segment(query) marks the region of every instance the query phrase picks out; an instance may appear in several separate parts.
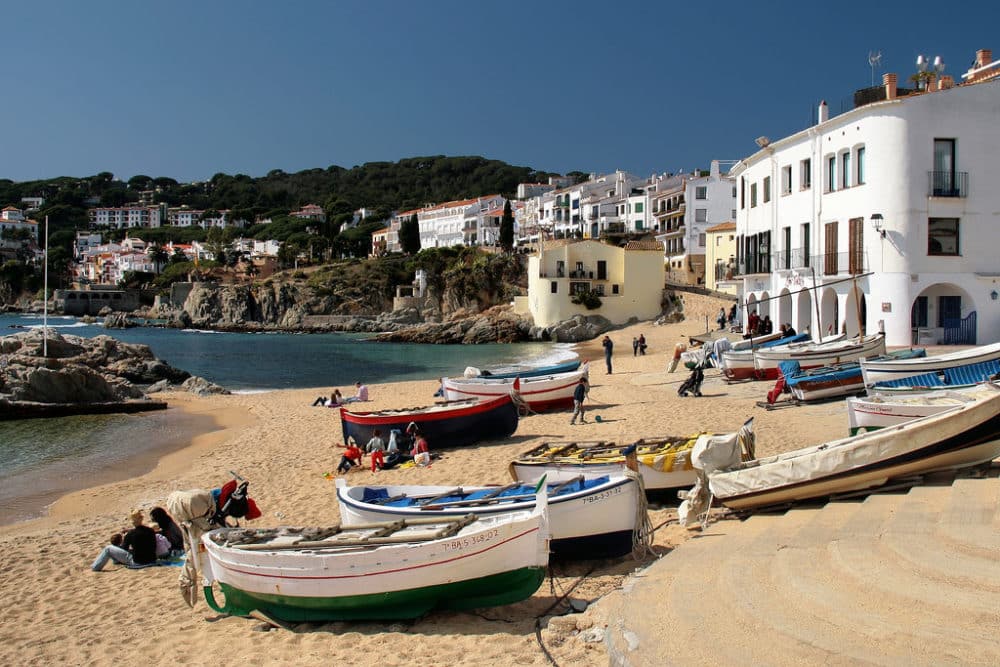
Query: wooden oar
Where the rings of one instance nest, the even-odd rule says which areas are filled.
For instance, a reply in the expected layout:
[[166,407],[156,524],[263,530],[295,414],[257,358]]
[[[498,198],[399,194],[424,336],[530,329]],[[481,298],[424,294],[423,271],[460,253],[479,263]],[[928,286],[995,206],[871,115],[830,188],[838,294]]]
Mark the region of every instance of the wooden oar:
[[381,499],[376,499],[369,501],[371,504],[378,505],[383,505],[405,499],[408,497],[406,493],[403,493],[398,495]]
[[585,475],[579,475],[571,479],[565,481],[551,488],[550,488],[548,492],[550,496],[554,496],[558,494],[562,489],[575,483],[581,482],[585,479]]
[[502,499],[498,498],[482,499],[484,498],[454,501],[439,503],[432,505],[424,505],[419,508],[422,510],[440,510],[452,507],[465,507],[483,504],[488,504],[500,502],[500,500],[509,501],[516,501],[530,499],[537,497],[534,492],[529,494],[522,494],[507,496]]
[[[451,519],[440,530],[422,535],[400,536],[381,536],[377,535],[354,538],[345,538],[336,540],[304,541],[282,544],[253,544],[231,545],[231,548],[249,551],[282,551],[304,549],[316,549],[335,548],[345,546],[370,546],[434,540],[438,534],[446,535],[455,533],[479,518],[473,514],[468,514],[463,517]],[[361,530],[375,528],[381,533],[390,527],[394,532],[406,527],[422,525],[438,525],[444,522],[440,519],[425,518],[405,519],[393,522],[380,522],[346,527],[346,530]]]
[[422,505],[426,505],[431,504],[435,501],[450,496],[455,495],[459,495],[463,494],[463,487],[457,487],[447,491],[431,497],[428,499],[420,503]]

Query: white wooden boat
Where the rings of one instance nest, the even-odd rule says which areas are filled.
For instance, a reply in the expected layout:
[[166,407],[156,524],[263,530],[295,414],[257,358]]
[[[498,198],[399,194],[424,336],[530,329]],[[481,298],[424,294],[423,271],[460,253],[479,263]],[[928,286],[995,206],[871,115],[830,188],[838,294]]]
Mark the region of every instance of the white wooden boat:
[[707,489],[700,483],[686,499],[693,507],[703,506],[706,494],[732,509],[752,509],[877,487],[896,477],[965,467],[991,461],[1000,455],[1000,389],[988,384],[991,390],[986,397],[955,407],[951,410],[894,426],[769,457],[742,461],[743,452],[738,444],[721,440],[696,444],[692,454],[693,463],[707,479]]
[[[544,578],[549,556],[549,541],[546,497],[542,492],[533,510],[482,517],[471,515],[458,521],[451,517],[413,519],[402,522],[357,525],[352,527],[255,529],[229,528],[211,531],[203,536],[205,595],[210,606],[221,613],[246,616],[255,611],[286,621],[314,621],[416,618],[435,608],[464,609],[505,604],[522,600],[533,594]],[[211,583],[217,582],[226,599],[223,605],[217,602]]]
[[588,363],[584,363],[576,371],[526,378],[442,378],[442,385],[446,400],[459,400],[473,398],[484,400],[516,391],[532,410],[539,411],[550,408],[572,406],[574,390],[582,377],[589,377]]
[[[536,481],[544,475],[548,481],[564,481],[582,475],[589,477],[622,475],[625,468],[625,457],[620,453],[624,446],[616,443],[595,441],[591,442],[550,442],[544,443],[524,453],[510,464],[509,471],[513,479],[529,482]],[[689,436],[683,436],[646,439],[638,441],[637,455],[639,471],[646,491],[657,491],[689,487],[695,482],[695,472],[690,461],[690,452],[700,433]]]
[[[634,480],[620,475],[590,478],[580,475],[565,481],[547,483],[552,554],[564,558],[605,558],[622,556],[632,552],[638,505],[638,486]],[[534,508],[536,497],[536,484],[516,482],[503,486],[479,487],[409,486],[348,486],[343,478],[337,480],[337,494],[343,526],[433,516],[457,518],[470,513],[481,517]]]
[[[772,349],[785,348],[794,344],[805,344],[811,339],[808,334],[802,333],[784,339],[780,338],[761,341],[761,338],[755,338],[750,341],[744,341],[733,346],[733,348],[722,353],[720,363],[724,376],[730,381],[757,379],[757,369],[755,363],[756,352],[766,349]],[[825,343],[842,339],[842,334],[824,338]],[[753,343],[748,346],[744,343]]]
[[984,384],[964,388],[939,390],[919,393],[899,394],[887,394],[879,392],[867,397],[855,397],[847,399],[848,418],[850,434],[877,430],[907,421],[940,413],[982,398],[992,390]]
[[840,340],[818,343],[800,343],[753,351],[757,379],[774,380],[778,378],[778,364],[782,361],[798,361],[802,370],[854,361],[867,357],[885,355],[885,339],[883,335],[878,334],[857,339]]
[[917,376],[926,376],[945,372],[950,369],[978,364],[987,364],[1000,360],[1000,342],[939,355],[927,356],[923,358],[902,360],[866,360],[861,363],[862,372],[866,386],[887,386],[905,384],[907,379]]

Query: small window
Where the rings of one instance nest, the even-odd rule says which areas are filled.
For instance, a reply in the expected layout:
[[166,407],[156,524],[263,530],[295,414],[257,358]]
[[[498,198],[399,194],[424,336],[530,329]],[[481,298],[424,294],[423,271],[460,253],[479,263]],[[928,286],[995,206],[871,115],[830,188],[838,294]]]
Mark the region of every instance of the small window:
[[741,176],[740,181],[740,209],[745,209],[745,178]]
[[930,218],[928,222],[928,255],[947,256],[959,256],[959,218]]
[[836,156],[830,156],[827,161],[827,185],[826,192],[834,192],[836,189]]
[[699,247],[705,247],[706,243],[706,235],[705,233],[701,233],[700,235],[699,233]]
[[643,203],[639,202],[635,203],[635,208],[634,212],[637,213],[642,213],[643,211]]
[[849,188],[851,185],[851,153],[848,151],[841,154],[841,188]]
[[699,200],[703,200],[707,199],[707,186],[697,186],[695,189],[695,199]]
[[772,177],[768,176],[763,179],[763,203],[766,203],[770,201],[771,183],[771,178]]
[[700,208],[695,210],[695,222],[707,222],[707,209]]
[[805,190],[811,188],[811,159],[805,159],[800,162],[800,189]]
[[737,212],[736,209],[732,209],[731,212],[731,220],[735,220],[737,216]]
[[857,147],[856,154],[856,167],[857,171],[856,182],[859,186],[866,182],[865,177],[865,146]]
[[782,177],[781,190],[782,194],[791,194],[792,168],[790,164],[782,168]]
[[617,284],[613,284],[612,287],[612,294],[616,295],[619,294],[619,285]]
[[750,204],[751,208],[756,207],[757,203],[757,184],[752,182],[750,192]]
[[557,294],[558,292],[558,282],[556,281],[551,281],[550,286],[550,290],[552,294]]

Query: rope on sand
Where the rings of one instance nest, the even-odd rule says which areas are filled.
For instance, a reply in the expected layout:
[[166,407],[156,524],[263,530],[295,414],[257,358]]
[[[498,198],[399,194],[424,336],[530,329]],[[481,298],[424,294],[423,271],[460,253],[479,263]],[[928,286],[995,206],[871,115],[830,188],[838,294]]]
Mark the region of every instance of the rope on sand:
[[643,479],[641,473],[625,467],[624,475],[635,482],[638,488],[637,492],[636,515],[633,533],[633,544],[632,555],[635,560],[640,560],[647,555],[656,555],[652,548],[653,534],[654,530],[648,512],[648,504]]

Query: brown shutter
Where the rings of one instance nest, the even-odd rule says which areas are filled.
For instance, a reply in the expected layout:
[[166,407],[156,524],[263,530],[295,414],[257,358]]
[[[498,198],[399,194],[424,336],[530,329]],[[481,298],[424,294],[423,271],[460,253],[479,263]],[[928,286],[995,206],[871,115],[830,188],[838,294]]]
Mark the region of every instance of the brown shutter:
[[854,218],[849,220],[849,273],[855,275],[864,272],[863,227],[863,218]]
[[825,224],[824,266],[824,275],[836,275],[839,269],[838,264],[838,250],[837,246],[838,234],[838,221]]

